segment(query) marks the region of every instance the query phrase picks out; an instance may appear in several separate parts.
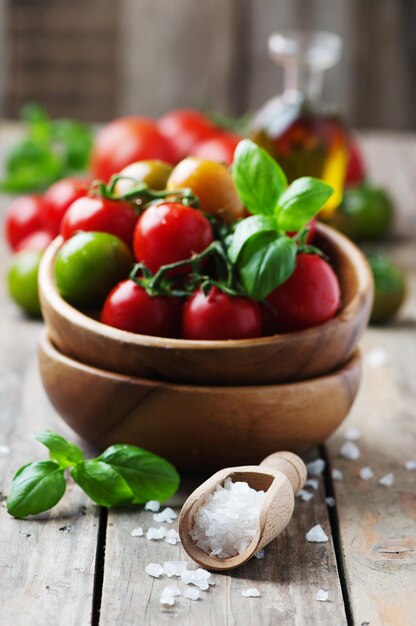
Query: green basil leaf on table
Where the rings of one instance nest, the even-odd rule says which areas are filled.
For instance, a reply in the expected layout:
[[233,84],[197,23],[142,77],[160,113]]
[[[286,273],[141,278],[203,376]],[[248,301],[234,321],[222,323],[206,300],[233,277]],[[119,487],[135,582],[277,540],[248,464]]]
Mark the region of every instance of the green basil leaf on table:
[[84,455],[81,449],[77,446],[69,442],[61,436],[49,430],[36,433],[34,436],[37,440],[48,448],[50,452],[50,458],[58,463],[63,468],[69,467],[78,464],[84,460]]
[[278,224],[279,228],[284,231],[297,231],[303,228],[322,208],[325,203],[333,193],[333,189],[326,183],[318,179],[311,177],[303,177],[294,181],[279,198],[276,211]]
[[247,243],[240,256],[238,266],[242,282],[249,296],[256,300],[263,300],[275,288],[284,282],[293,272],[295,268],[297,247],[296,242],[289,237],[275,233],[265,233],[260,237]]
[[259,235],[265,232],[275,232],[277,228],[277,223],[275,218],[271,216],[259,215],[253,215],[239,222],[230,240],[228,255],[231,261],[235,263],[237,260],[245,244],[255,236]]
[[235,152],[232,173],[233,179],[240,199],[246,208],[253,214],[273,215],[277,202],[287,185],[287,180],[283,171],[274,159],[264,150],[248,139],[244,139],[238,145]]
[[60,467],[57,463],[50,461],[37,461],[26,465],[19,469],[15,475],[13,480],[10,493],[7,499],[7,509],[10,514],[18,518],[22,518],[30,515],[34,515],[45,511],[57,504],[64,494],[66,487],[66,482],[64,476],[64,469]]
[[128,504],[133,502],[133,493],[124,479],[116,470],[106,463],[95,459],[93,460],[88,460],[77,465],[71,470],[71,475],[76,483],[80,486],[91,499],[98,504],[105,507],[113,507]]
[[154,454],[136,446],[123,444],[116,444],[105,450],[96,460],[110,465],[126,482],[134,495],[134,503],[138,504],[153,500],[163,501],[169,498],[177,491],[180,481],[179,475],[174,466],[164,459]]

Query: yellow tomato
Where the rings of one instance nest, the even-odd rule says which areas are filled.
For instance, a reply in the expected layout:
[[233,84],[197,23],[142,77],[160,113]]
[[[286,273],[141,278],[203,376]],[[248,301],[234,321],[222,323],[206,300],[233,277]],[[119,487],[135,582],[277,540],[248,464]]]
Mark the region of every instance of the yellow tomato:
[[135,188],[138,184],[143,183],[147,184],[152,190],[161,190],[165,189],[169,177],[172,171],[172,166],[164,161],[156,160],[142,160],[131,164],[124,168],[118,175],[127,177],[129,178],[119,180],[116,184],[115,189],[115,193],[121,195],[126,193]]

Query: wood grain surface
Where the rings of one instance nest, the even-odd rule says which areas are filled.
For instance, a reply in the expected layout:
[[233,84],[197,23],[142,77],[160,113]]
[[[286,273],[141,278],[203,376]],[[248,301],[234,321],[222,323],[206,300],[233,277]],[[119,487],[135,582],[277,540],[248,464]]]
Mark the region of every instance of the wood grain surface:
[[[364,380],[355,406],[346,425],[355,424],[361,433],[359,460],[350,462],[339,456],[345,425],[318,454],[328,456],[329,468],[319,480],[319,488],[309,502],[296,499],[294,516],[284,533],[267,548],[264,560],[254,559],[230,574],[215,574],[216,584],[196,602],[180,598],[174,608],[164,610],[157,599],[168,580],[153,579],[144,572],[146,564],[185,557],[181,547],[130,536],[132,528],[156,526],[151,514],[139,508],[114,510],[102,518],[100,537],[98,510],[71,484],[62,504],[50,513],[33,520],[19,521],[9,517],[3,505],[13,474],[22,463],[46,457],[41,446],[32,440],[32,433],[41,428],[52,428],[76,440],[76,436],[65,427],[47,401],[38,377],[35,353],[40,324],[24,318],[5,295],[4,280],[8,256],[2,241],[0,250],[0,445],[11,448],[0,448],[0,489],[3,500],[0,507],[0,623],[5,626],[83,626],[89,624],[107,626],[178,624],[182,626],[276,624],[303,626],[336,626],[369,624],[373,626],[415,626],[414,606],[416,570],[416,472],[406,471],[403,462],[416,457],[415,401],[416,397],[416,279],[414,171],[416,138],[371,134],[362,141],[371,173],[390,188],[396,201],[401,239],[390,245],[391,253],[407,273],[410,293],[399,319],[388,327],[368,330],[362,344],[364,355]],[[172,504],[177,511],[187,496],[208,476],[186,479]],[[329,543],[316,544],[305,541],[305,533],[318,522],[329,536]],[[372,368],[367,357],[375,347],[384,349],[389,362]],[[15,136],[15,131],[0,124],[0,157]],[[258,586],[262,598],[242,598],[241,589]],[[376,476],[367,482],[358,477],[359,468],[370,466]],[[391,471],[396,479],[390,488],[378,484],[378,479]],[[320,589],[329,590],[329,602],[317,602],[315,593]],[[330,469],[343,469],[344,480],[332,481]],[[328,508],[324,498],[335,495],[336,509]],[[4,211],[8,199],[0,199],[0,212]]]

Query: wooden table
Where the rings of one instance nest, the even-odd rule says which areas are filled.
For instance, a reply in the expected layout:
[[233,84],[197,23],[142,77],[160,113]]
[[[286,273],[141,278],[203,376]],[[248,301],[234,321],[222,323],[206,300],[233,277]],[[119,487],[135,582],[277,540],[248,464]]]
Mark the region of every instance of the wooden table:
[[[412,137],[370,134],[362,139],[372,175],[391,189],[399,211],[396,234],[402,238],[388,247],[407,273],[409,281],[409,298],[397,322],[386,328],[368,330],[362,344],[364,356],[364,376],[359,396],[348,420],[320,450],[315,450],[309,458],[322,457],[328,464],[313,498],[307,502],[297,499],[295,514],[285,533],[267,547],[264,560],[255,559],[231,574],[215,575],[216,585],[196,603],[180,597],[175,607],[162,609],[157,597],[170,579],[153,579],[143,571],[147,563],[185,558],[181,547],[130,536],[134,527],[155,525],[150,514],[139,507],[106,511],[94,506],[71,481],[65,499],[51,513],[20,522],[7,515],[4,502],[12,476],[20,465],[45,456],[41,446],[34,441],[31,434],[47,427],[77,440],[51,408],[43,391],[37,370],[36,346],[41,324],[24,318],[6,296],[3,276],[0,281],[0,371],[0,496],[0,623],[5,626],[82,626],[92,623],[102,626],[159,625],[165,623],[214,626],[259,624],[408,626],[416,623],[416,471],[406,471],[404,461],[416,458],[416,198],[414,187],[416,171],[416,139]],[[353,424],[359,429],[361,458],[350,462],[339,456],[345,429]],[[304,534],[319,522],[329,537],[328,543],[308,543]],[[0,127],[0,145],[4,151],[13,134],[7,125]],[[388,361],[376,366],[368,361],[378,347],[384,351]],[[242,598],[240,590],[252,586],[259,587],[261,598]],[[359,480],[359,468],[370,466],[376,476],[368,481]],[[380,486],[378,479],[391,471],[394,475],[393,487]],[[186,479],[181,492],[173,502],[178,508],[191,485]],[[329,590],[329,602],[316,601],[317,590]],[[4,275],[8,254],[1,241],[1,268]],[[343,481],[333,481],[330,474],[333,468],[343,471]],[[335,497],[336,508],[328,507],[326,497]],[[4,210],[8,200],[3,197],[0,207]]]

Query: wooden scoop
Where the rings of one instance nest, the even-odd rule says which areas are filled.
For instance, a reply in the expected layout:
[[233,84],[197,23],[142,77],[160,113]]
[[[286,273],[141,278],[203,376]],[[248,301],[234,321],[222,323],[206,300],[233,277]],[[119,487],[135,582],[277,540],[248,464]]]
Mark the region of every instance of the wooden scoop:
[[[179,518],[179,533],[182,544],[188,555],[201,566],[209,570],[228,570],[238,567],[244,563],[281,533],[291,519],[294,507],[294,494],[303,487],[307,475],[307,471],[304,463],[298,456],[289,452],[283,451],[269,455],[259,466],[244,466],[223,469],[216,473],[192,493],[183,505]],[[260,511],[257,531],[249,547],[241,554],[228,558],[213,557],[197,546],[189,533],[194,525],[194,517],[197,511],[204,503],[208,495],[212,493],[219,484],[223,484],[226,478],[230,478],[234,481],[245,481],[252,489],[267,491],[266,496]]]

